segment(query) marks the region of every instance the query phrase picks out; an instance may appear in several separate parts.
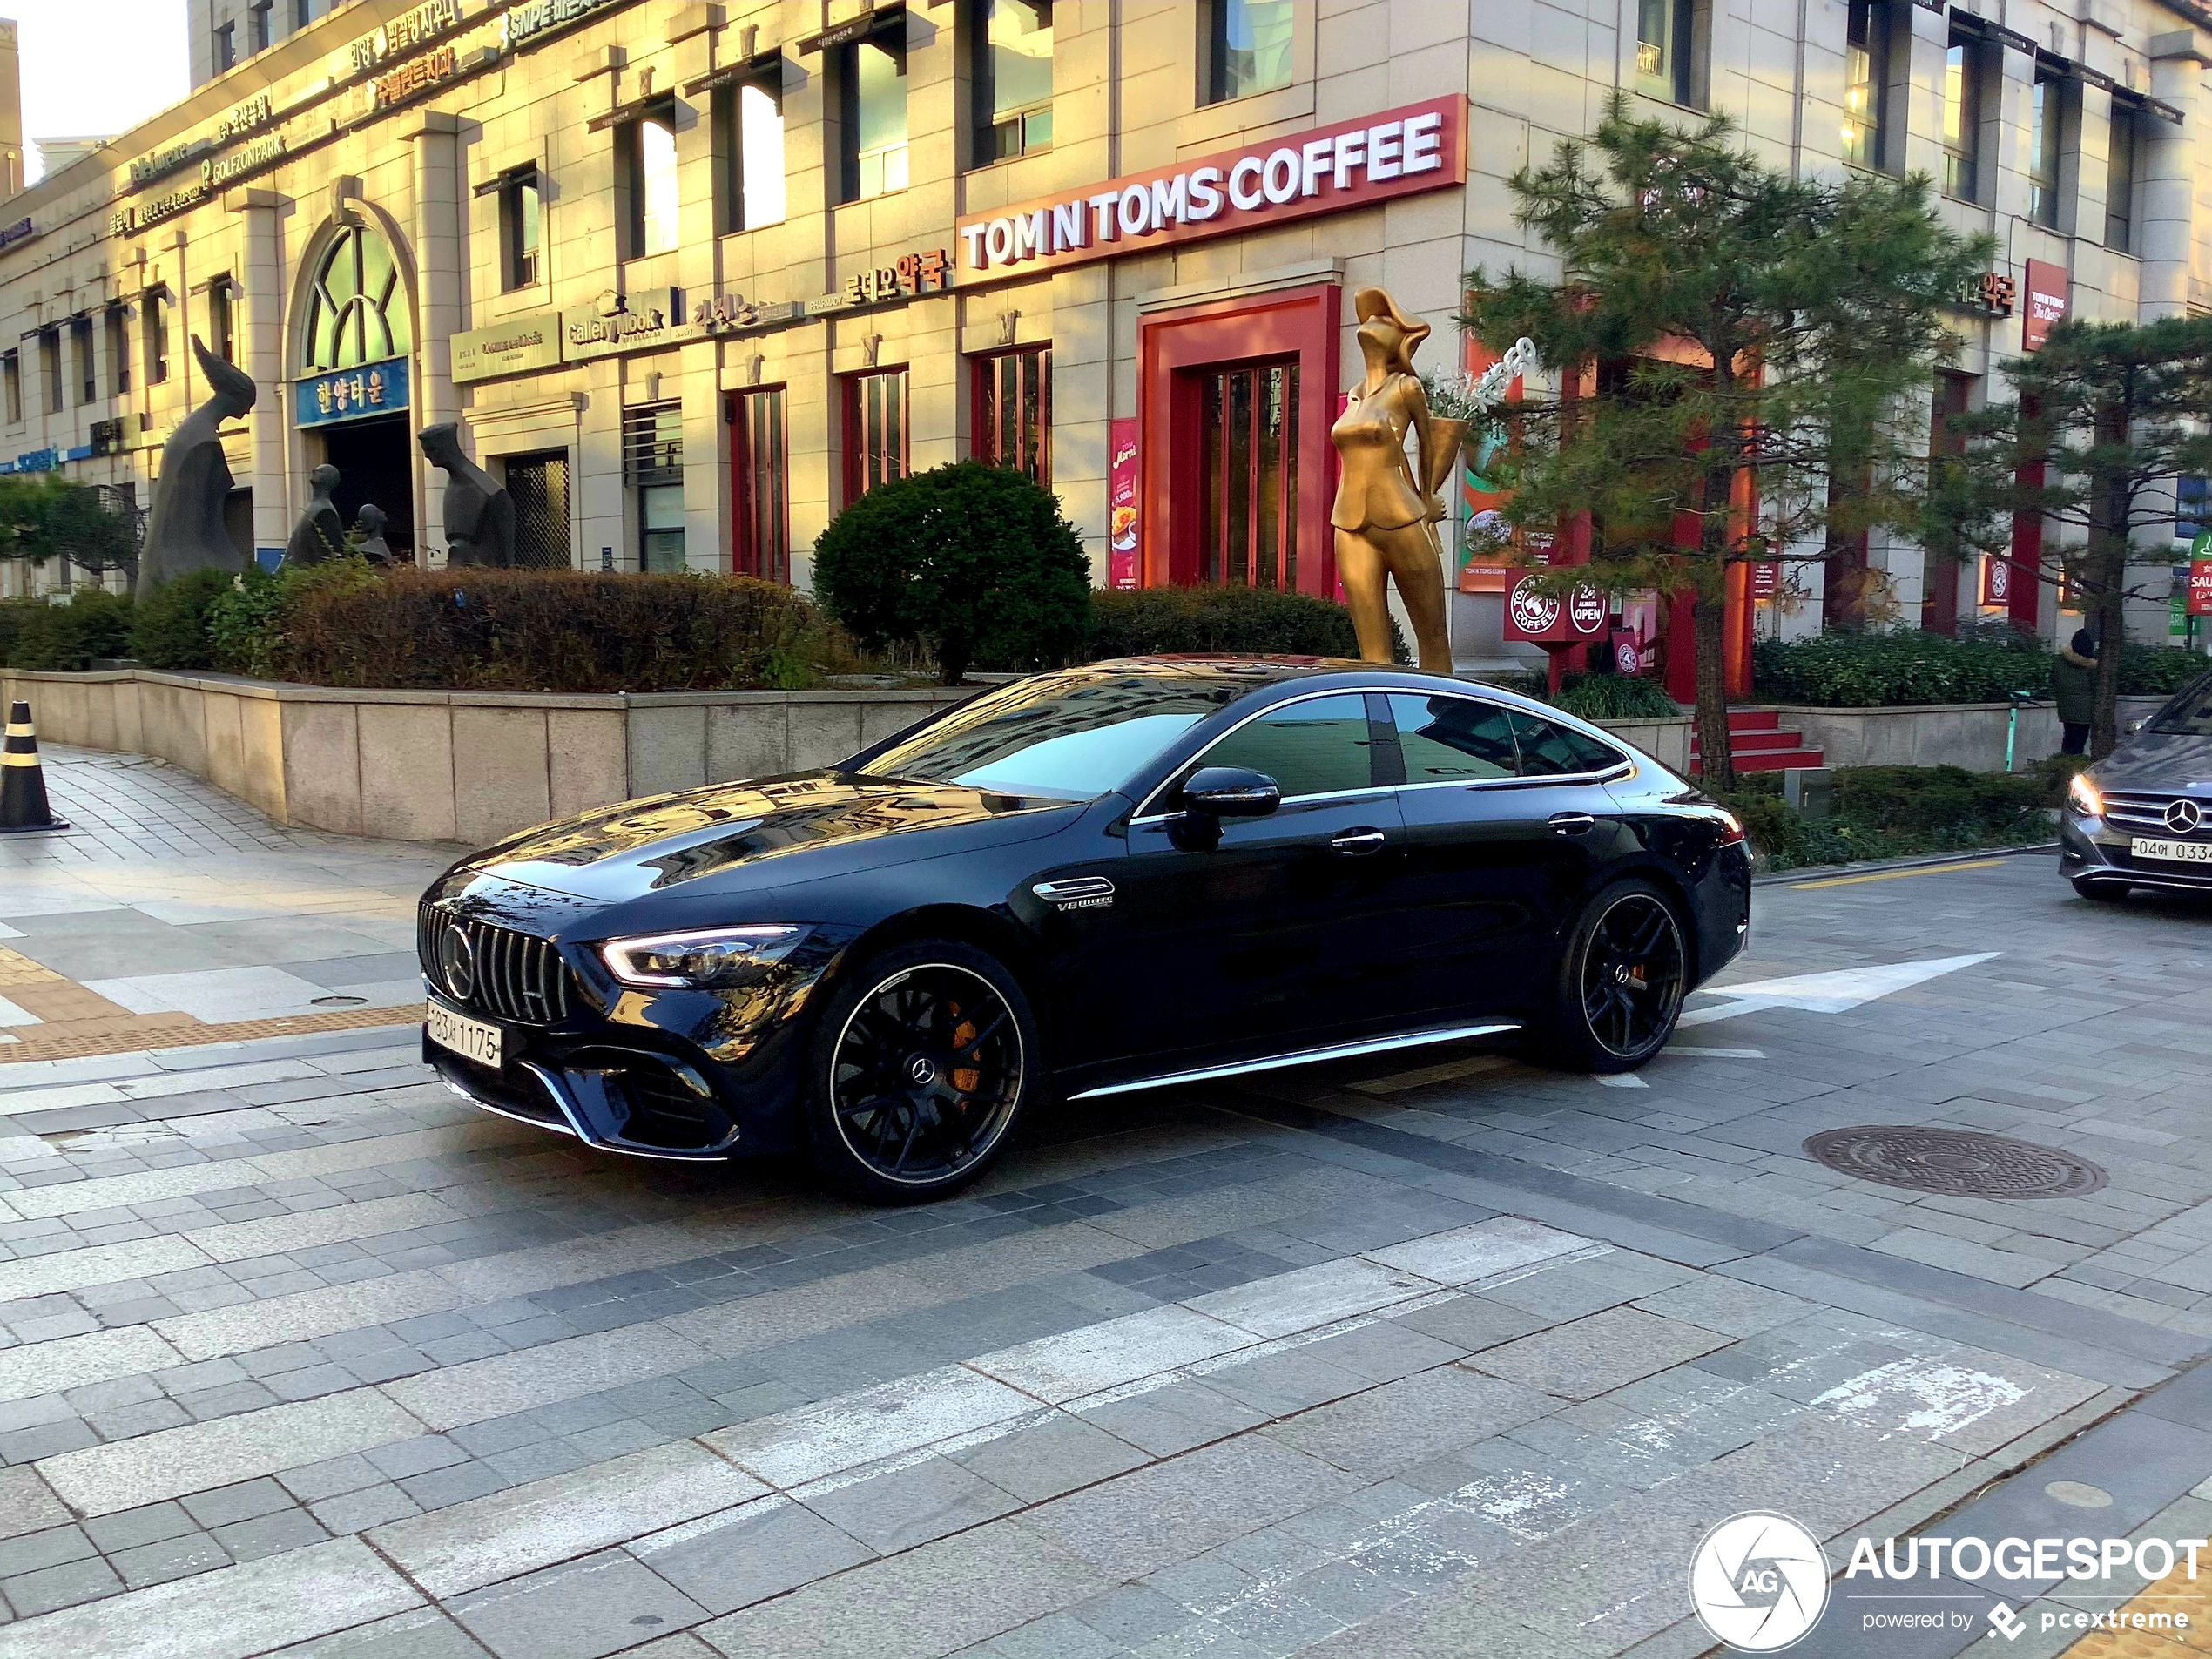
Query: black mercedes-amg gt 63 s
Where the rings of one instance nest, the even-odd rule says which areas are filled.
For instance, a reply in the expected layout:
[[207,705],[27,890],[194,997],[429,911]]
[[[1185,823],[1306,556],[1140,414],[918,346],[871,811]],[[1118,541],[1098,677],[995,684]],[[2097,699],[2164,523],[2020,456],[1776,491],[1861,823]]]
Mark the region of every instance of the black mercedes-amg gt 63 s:
[[1585,723],[1511,693],[1452,678],[1314,658],[1168,658],[1107,662],[1006,683],[825,770],[632,801],[523,833],[455,864],[423,897],[418,941],[428,996],[424,1055],[454,1089],[484,1107],[615,1152],[687,1160],[802,1149],[836,1182],[880,1200],[934,1198],[977,1177],[1039,1099],[1103,1103],[1129,1091],[1448,1041],[1522,1039],[1557,1064],[1608,1073],[1638,1067],[1667,1043],[1687,993],[1738,953],[1749,928],[1750,857],[1736,819],[1656,762]]

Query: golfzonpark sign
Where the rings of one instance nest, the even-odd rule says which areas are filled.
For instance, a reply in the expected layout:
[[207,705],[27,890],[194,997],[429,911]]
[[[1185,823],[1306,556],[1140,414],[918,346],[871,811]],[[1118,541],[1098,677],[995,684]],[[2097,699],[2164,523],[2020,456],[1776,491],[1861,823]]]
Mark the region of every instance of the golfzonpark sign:
[[958,222],[956,286],[969,286],[1280,225],[1464,183],[1467,99],[1454,94],[1046,197]]

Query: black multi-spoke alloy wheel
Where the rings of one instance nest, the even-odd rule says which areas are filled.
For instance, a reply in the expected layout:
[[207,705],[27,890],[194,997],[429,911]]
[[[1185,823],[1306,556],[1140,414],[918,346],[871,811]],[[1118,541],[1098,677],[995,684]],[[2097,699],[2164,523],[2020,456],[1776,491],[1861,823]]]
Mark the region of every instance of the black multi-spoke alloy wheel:
[[1688,987],[1689,960],[1676,907],[1655,885],[1631,878],[1609,885],[1587,907],[1571,934],[1561,962],[1553,1014],[1541,1039],[1551,1059],[1568,1068],[1600,1073],[1633,1070],[1662,1049],[1675,1028]]
[[888,1202],[914,1202],[946,1196],[980,1175],[1001,1148],[1040,1075],[1039,1042],[1031,1010],[1020,986],[1001,964],[981,950],[953,941],[923,941],[900,946],[860,964],[825,1008],[818,1036],[807,1128],[815,1161],[826,1176],[863,1196]]

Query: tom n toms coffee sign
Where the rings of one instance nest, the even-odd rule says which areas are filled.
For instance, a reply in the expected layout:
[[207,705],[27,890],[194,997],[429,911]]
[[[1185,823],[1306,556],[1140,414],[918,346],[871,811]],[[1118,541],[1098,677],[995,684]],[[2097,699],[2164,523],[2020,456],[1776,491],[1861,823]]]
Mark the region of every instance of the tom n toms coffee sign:
[[1052,196],[958,223],[957,282],[964,285],[1060,267],[1355,208],[1464,182],[1467,99],[1456,94]]

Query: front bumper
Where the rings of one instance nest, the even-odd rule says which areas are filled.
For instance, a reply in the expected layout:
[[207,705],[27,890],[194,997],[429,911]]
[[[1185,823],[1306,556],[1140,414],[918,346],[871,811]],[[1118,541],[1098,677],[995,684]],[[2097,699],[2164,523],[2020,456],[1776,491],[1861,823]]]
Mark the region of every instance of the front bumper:
[[2133,833],[2107,827],[2104,819],[2067,812],[2060,825],[2060,873],[2070,880],[2128,887],[2141,886],[2186,892],[2212,893],[2212,863],[2191,866],[2137,859],[2130,853]]

